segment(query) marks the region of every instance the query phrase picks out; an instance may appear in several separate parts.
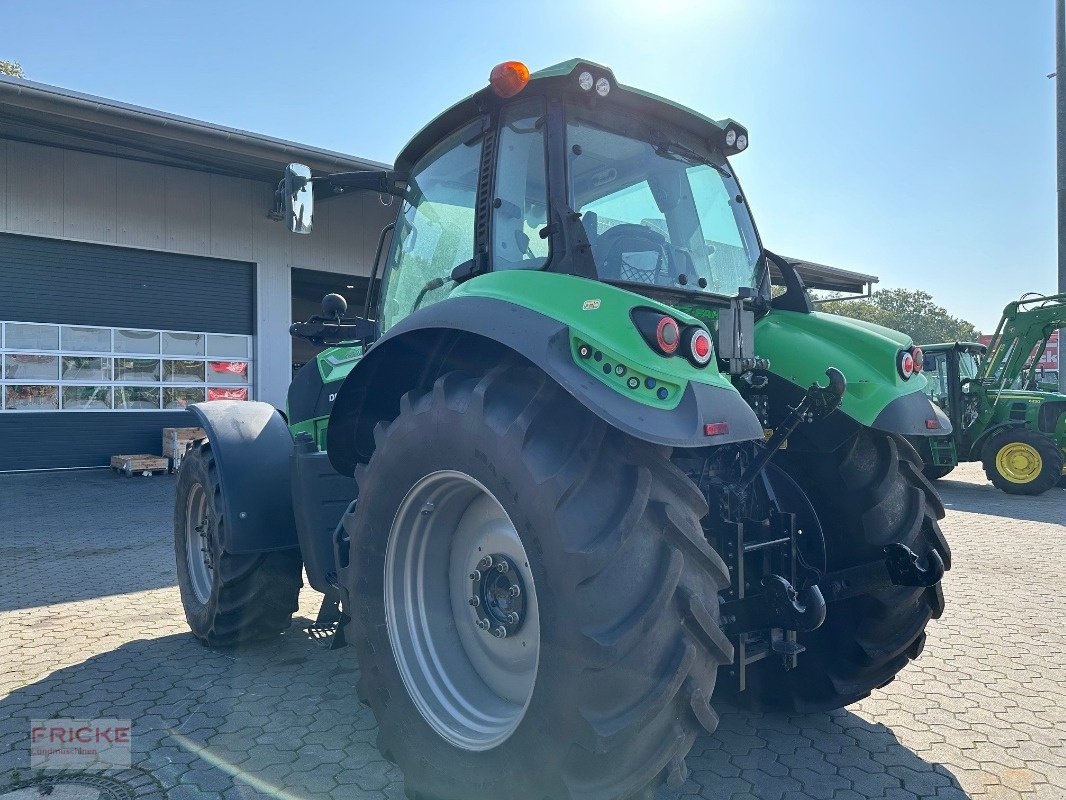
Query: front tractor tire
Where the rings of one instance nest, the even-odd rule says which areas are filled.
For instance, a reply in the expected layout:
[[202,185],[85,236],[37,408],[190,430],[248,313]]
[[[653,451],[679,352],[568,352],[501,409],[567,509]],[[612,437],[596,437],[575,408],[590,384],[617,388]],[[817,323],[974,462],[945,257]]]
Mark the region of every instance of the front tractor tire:
[[421,800],[468,800],[473,797],[506,797],[515,800],[646,797],[662,782],[678,787],[688,775],[684,759],[699,732],[714,730],[718,717],[709,705],[718,666],[731,660],[733,649],[718,624],[718,592],[728,584],[728,570],[703,537],[699,520],[708,511],[701,493],[668,459],[668,451],[632,439],[601,422],[534,367],[511,361],[477,377],[449,372],[426,395],[403,397],[399,417],[375,431],[376,448],[368,464],[355,470],[360,489],[356,510],[346,523],[351,545],[350,620],[347,630],[360,669],[359,694],[378,718],[380,751],[404,771],[407,796]]
[[[882,559],[884,546],[901,542],[917,554],[923,567],[929,564],[929,553],[935,549],[949,569],[951,552],[938,524],[945,510],[935,489],[923,474],[921,458],[904,438],[863,428],[834,452],[821,454],[781,452],[778,462],[806,493],[823,525],[828,570],[833,571]],[[806,647],[795,669],[785,672],[778,661],[767,658],[748,668],[748,689],[736,697],[741,704],[762,710],[811,712],[829,710],[855,703],[893,680],[900,671],[923,651],[928,621],[940,617],[945,607],[941,583],[925,588],[895,586],[829,604],[826,622],[811,633],[799,634],[799,642]]]
[[302,562],[298,550],[238,555],[226,551],[223,546],[222,490],[210,443],[205,440],[194,445],[182,460],[177,481],[174,521],[174,544],[179,590],[187,621],[193,634],[206,646],[226,647],[274,636],[289,628],[292,616],[298,608],[298,596],[302,583]]
[[987,477],[997,488],[1007,493],[1022,495],[1039,495],[1056,486],[1063,479],[1064,453],[1049,436],[1024,428],[1013,428],[1001,432],[991,437],[982,451],[982,464]]

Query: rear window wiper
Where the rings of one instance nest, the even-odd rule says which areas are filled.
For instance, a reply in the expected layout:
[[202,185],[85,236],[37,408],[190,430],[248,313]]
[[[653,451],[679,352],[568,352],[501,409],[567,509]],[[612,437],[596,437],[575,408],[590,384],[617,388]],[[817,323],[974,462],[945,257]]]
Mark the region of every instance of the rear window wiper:
[[724,167],[677,142],[666,141],[654,146],[657,154],[667,157],[674,157],[679,160],[691,163],[703,164],[711,167],[720,173],[723,177],[732,178],[732,174]]

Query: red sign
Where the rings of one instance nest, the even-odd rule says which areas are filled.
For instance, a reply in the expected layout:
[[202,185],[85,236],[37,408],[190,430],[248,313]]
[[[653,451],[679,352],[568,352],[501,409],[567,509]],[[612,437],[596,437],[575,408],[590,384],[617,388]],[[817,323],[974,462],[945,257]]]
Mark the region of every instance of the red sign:
[[[1058,355],[1059,351],[1058,344],[1059,334],[1057,331],[1052,333],[1045,350],[1041,358],[1037,363],[1037,367],[1047,370],[1058,370]],[[991,345],[992,335],[983,335],[979,337],[980,344]]]
[[207,388],[207,401],[220,400],[248,400],[248,389],[244,387],[240,388]]
[[228,361],[213,361],[208,363],[213,371],[219,373],[229,373],[243,375],[247,375],[248,366],[248,362]]

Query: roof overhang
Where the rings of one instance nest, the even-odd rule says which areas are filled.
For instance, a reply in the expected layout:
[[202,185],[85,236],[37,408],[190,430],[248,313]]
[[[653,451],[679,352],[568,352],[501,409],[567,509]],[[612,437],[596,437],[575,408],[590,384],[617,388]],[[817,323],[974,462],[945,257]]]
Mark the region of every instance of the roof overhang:
[[316,171],[329,172],[388,168],[389,165],[345,154],[223,126],[12,77],[0,76],[0,138],[272,182],[279,180],[284,165],[298,160]]
[[[880,278],[873,275],[831,267],[817,263],[785,256],[784,259],[793,265],[808,289],[838,292],[855,295],[868,295],[872,293],[873,284],[878,283]],[[780,284],[782,280],[779,270],[771,263],[771,279],[776,284]]]

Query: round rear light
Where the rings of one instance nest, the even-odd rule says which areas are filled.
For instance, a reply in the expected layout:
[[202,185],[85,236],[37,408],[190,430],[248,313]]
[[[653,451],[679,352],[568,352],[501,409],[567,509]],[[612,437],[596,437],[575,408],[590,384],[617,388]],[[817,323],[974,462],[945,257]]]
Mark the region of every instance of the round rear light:
[[710,359],[712,351],[712,344],[710,336],[704,329],[697,329],[691,336],[689,345],[691,354],[693,361],[701,366],[707,364]]
[[914,372],[918,373],[922,372],[924,365],[924,353],[920,347],[914,347],[911,352],[914,363]]
[[915,360],[911,352],[907,351],[902,351],[899,355],[897,362],[898,372],[904,380],[909,380],[913,375],[915,371]]
[[677,350],[680,339],[680,331],[677,322],[672,318],[668,316],[664,316],[659,321],[656,328],[656,341],[660,350],[665,354],[672,354]]

